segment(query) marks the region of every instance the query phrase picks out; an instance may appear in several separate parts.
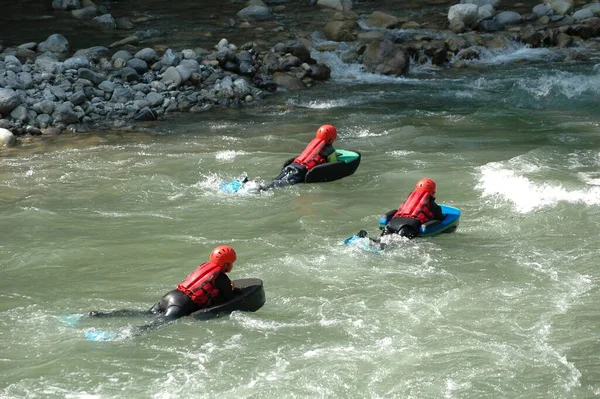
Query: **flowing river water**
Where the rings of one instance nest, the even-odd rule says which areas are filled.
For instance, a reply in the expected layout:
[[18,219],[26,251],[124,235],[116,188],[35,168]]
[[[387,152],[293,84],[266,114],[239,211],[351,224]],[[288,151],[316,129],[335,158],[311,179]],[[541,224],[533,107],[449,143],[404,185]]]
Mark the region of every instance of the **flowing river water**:
[[[314,54],[333,68],[332,81],[304,92],[275,94],[258,104],[197,115],[180,114],[140,132],[69,135],[0,152],[0,398],[236,397],[241,398],[579,398],[600,396],[599,330],[600,274],[598,267],[600,216],[600,80],[597,58],[588,63],[554,62],[556,51],[528,49],[515,45],[508,50],[485,54],[481,71],[416,69],[406,78],[385,78],[342,63],[335,53]],[[63,314],[125,308],[146,309],[203,261],[214,246],[224,243],[234,246],[239,254],[231,278],[257,277],[264,280],[267,302],[257,313],[240,313],[209,321],[182,320],[142,336],[131,337],[131,329],[143,321],[135,318],[64,323]],[[463,213],[457,233],[399,243],[381,256],[343,245],[343,239],[363,228],[376,235],[379,215],[398,205],[419,178],[428,176],[438,181],[438,202],[460,208]],[[355,175],[332,183],[296,186],[259,194],[224,195],[218,184],[244,174],[265,181],[278,174],[283,161],[299,153],[322,123],[334,123],[340,132],[335,146],[362,152],[362,162]],[[118,332],[118,339],[105,342],[87,342],[84,334],[93,327]]]

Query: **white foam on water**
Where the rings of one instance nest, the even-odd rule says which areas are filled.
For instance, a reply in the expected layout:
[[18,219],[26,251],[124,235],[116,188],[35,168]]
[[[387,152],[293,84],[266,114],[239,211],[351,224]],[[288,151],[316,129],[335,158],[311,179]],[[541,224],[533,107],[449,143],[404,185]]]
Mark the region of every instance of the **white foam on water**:
[[238,155],[247,155],[248,153],[244,151],[226,150],[224,151],[219,151],[215,153],[215,158],[218,160],[228,162],[233,162]]
[[556,52],[546,48],[531,48],[522,43],[514,42],[507,43],[507,48],[501,49],[490,49],[482,47],[478,47],[479,55],[479,59],[475,60],[471,60],[468,62],[492,65],[506,64],[525,61],[543,61],[555,59],[559,56]]
[[516,86],[527,92],[537,98],[542,98],[559,95],[571,99],[581,97],[583,94],[600,95],[600,75],[592,75],[588,76],[562,71],[549,74],[545,74],[535,79],[531,77],[517,79]]
[[342,99],[322,100],[306,100],[302,101],[297,99],[290,99],[286,101],[287,104],[302,108],[315,109],[320,109],[318,110],[326,109],[341,108],[346,107],[350,105],[358,105],[364,102],[366,100],[361,100],[357,98],[349,98]]
[[590,188],[572,189],[565,188],[562,184],[550,181],[537,181],[533,178],[527,177],[527,173],[538,171],[540,167],[532,164],[513,162],[493,162],[480,167],[480,177],[476,188],[482,191],[482,198],[496,199],[513,204],[516,211],[520,213],[528,213],[541,208],[554,206],[560,202],[577,203],[583,203],[587,205],[600,205],[600,187],[596,186]]

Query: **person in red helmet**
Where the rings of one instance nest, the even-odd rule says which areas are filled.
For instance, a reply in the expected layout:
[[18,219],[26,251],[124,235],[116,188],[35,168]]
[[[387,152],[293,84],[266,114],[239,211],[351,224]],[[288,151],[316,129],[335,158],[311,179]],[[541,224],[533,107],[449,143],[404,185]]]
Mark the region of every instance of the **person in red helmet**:
[[318,128],[315,137],[306,147],[303,152],[290,163],[284,167],[278,176],[274,178],[271,182],[261,186],[261,190],[297,184],[305,181],[306,173],[316,166],[322,164],[329,162],[337,162],[336,152],[332,144],[337,139],[337,129],[332,124],[325,124]]
[[431,178],[423,178],[416,183],[415,188],[401,204],[397,210],[390,211],[386,216],[388,221],[383,230],[381,235],[396,234],[411,239],[417,236],[421,226],[423,224],[433,220],[443,220],[444,218],[441,208],[435,201],[436,189],[436,184]]
[[126,309],[109,312],[101,312],[93,311],[88,314],[89,317],[145,316],[159,316],[156,320],[149,324],[139,327],[139,332],[145,332],[184,316],[187,316],[198,310],[218,305],[234,298],[234,286],[227,273],[231,272],[233,264],[237,258],[235,250],[231,246],[223,245],[215,248],[211,253],[208,261],[200,265],[171,291],[165,294],[153,307],[146,311],[139,311]]

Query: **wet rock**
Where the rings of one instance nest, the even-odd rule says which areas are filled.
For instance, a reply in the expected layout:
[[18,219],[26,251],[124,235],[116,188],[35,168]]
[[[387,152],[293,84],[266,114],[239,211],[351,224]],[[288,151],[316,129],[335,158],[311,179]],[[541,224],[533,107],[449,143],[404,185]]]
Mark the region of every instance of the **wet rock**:
[[275,16],[271,12],[269,8],[262,6],[251,5],[241,10],[236,14],[239,18],[249,22],[262,21],[274,20]]
[[119,47],[127,45],[136,45],[140,42],[140,37],[136,35],[133,35],[113,43],[109,45],[109,48]]
[[63,36],[59,34],[53,34],[48,37],[45,41],[39,44],[37,50],[42,53],[46,52],[59,53],[66,53],[70,51],[70,46],[68,40]]
[[103,46],[94,46],[76,51],[73,57],[86,57],[91,60],[98,61],[103,57],[107,56],[109,52],[109,49]]
[[372,43],[368,45],[363,56],[363,65],[373,72],[389,75],[401,76],[407,74],[409,69],[409,57],[405,49],[401,45],[393,43],[387,40],[385,40],[379,43]]
[[491,18],[495,15],[495,10],[492,6],[488,4],[489,5],[485,5],[478,8],[478,19],[482,19]]
[[19,95],[13,89],[0,88],[0,115],[6,115],[8,114],[19,105],[21,104],[21,99]]
[[331,21],[324,26],[323,32],[325,36],[328,40],[335,41],[354,41],[356,37],[354,31],[358,29],[358,25],[356,21]]
[[119,18],[115,19],[116,24],[116,28],[120,30],[129,30],[134,28],[134,25],[129,18],[123,17]]
[[181,60],[181,55],[171,49],[167,49],[161,58],[161,61],[162,65],[166,66],[166,67],[178,65]]
[[399,22],[398,18],[392,15],[379,11],[374,11],[369,17],[366,21],[366,24],[373,27],[380,27],[388,29],[392,29],[398,26]]
[[83,79],[86,79],[90,81],[94,84],[97,85],[104,81],[106,79],[104,75],[98,73],[86,68],[80,68],[78,71],[78,76]]
[[146,100],[149,102],[152,107],[160,105],[164,101],[164,97],[162,94],[154,92],[149,92],[146,96]]
[[[284,43],[283,50],[285,53],[289,53],[296,57],[300,59],[301,62],[311,63],[315,61],[311,58],[310,51],[302,42],[297,40],[287,41],[289,42]],[[353,26],[358,26],[356,25],[350,24]]]
[[116,29],[116,22],[115,20],[111,14],[105,14],[100,16],[93,18],[93,21],[97,24],[103,29],[112,30],[112,29]]
[[502,30],[504,26],[499,22],[495,19],[484,19],[486,20],[479,21],[479,22],[476,27],[477,30],[485,32],[496,32]]
[[78,20],[91,19],[100,15],[101,13],[100,9],[98,7],[94,6],[91,6],[80,9],[71,11],[72,16]]
[[461,0],[460,3],[463,4],[473,4],[479,7],[487,5],[493,5],[491,6],[496,7],[500,4],[501,0]]
[[291,90],[295,90],[304,89],[307,87],[302,80],[293,75],[283,72],[275,72],[273,75],[273,79],[277,85],[285,88]]
[[308,76],[317,81],[324,81],[330,78],[331,73],[331,69],[325,64],[318,63],[309,65]]
[[117,59],[121,59],[125,61],[127,61],[134,57],[127,51],[123,50],[118,50],[120,51],[115,52],[111,58],[112,62],[113,61]]
[[3,146],[12,146],[16,144],[16,138],[12,132],[4,128],[0,128],[0,144]]

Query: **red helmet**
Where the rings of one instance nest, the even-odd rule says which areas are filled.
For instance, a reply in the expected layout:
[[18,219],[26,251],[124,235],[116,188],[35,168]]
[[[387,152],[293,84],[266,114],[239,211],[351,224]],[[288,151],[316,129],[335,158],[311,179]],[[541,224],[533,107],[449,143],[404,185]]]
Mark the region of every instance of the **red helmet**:
[[424,190],[428,193],[433,196],[435,196],[436,192],[436,184],[432,179],[426,178],[422,178],[424,179],[421,179],[416,183],[415,190],[419,190],[420,189]]
[[213,262],[222,267],[226,273],[231,272],[233,263],[235,262],[237,258],[235,250],[231,247],[226,245],[216,247],[211,253],[210,256],[209,261]]
[[322,126],[317,130],[316,134],[316,138],[321,139],[325,141],[330,144],[334,142],[336,140],[337,136],[337,130],[333,125],[327,124]]

